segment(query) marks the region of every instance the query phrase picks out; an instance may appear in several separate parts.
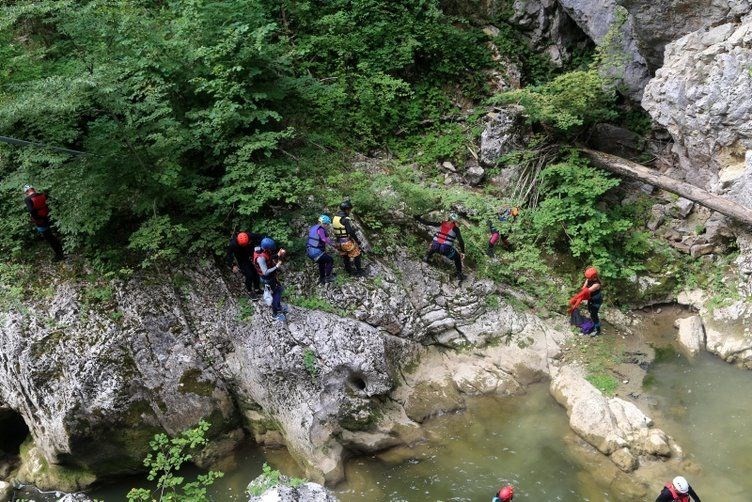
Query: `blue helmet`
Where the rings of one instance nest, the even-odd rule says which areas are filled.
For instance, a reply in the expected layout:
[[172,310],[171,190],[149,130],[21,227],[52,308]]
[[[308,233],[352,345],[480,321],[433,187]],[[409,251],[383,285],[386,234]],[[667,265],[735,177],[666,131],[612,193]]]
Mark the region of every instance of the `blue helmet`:
[[332,222],[331,218],[327,215],[326,214],[322,214],[318,219],[319,223],[327,225],[331,224]]
[[260,246],[263,250],[272,250],[276,248],[276,244],[275,244],[274,240],[268,237],[264,237],[261,241]]

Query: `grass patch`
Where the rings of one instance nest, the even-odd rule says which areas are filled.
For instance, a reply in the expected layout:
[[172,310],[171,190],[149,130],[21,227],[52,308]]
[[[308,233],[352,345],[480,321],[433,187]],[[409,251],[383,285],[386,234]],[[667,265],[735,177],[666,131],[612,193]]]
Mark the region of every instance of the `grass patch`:
[[585,378],[599,390],[608,396],[613,396],[618,386],[618,381],[612,374],[598,373],[593,374],[588,374]]

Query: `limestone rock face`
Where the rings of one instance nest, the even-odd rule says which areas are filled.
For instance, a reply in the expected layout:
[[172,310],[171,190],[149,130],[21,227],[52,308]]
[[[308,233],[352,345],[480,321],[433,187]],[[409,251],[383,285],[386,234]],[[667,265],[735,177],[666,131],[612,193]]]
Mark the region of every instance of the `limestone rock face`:
[[570,419],[570,427],[583,439],[604,454],[609,455],[612,461],[625,472],[635,470],[639,465],[638,459],[640,455],[667,457],[672,455],[671,439],[662,431],[654,427],[651,419],[643,414],[634,404],[619,398],[606,398],[583,377],[582,371],[575,367],[567,366],[556,371],[551,383],[550,392],[559,403],[566,408]]
[[524,133],[520,130],[524,109],[516,105],[511,105],[490,113],[487,117],[487,124],[481,136],[480,153],[480,163],[488,167],[495,167],[503,155],[522,145]]
[[664,65],[646,87],[642,104],[655,121],[667,128],[675,142],[674,150],[684,171],[686,180],[698,186],[726,194],[742,203],[749,203],[749,178],[752,171],[750,156],[747,152],[752,149],[752,99],[748,90],[752,84],[749,68],[752,64],[752,15],[747,15],[737,22],[728,22],[709,29],[702,29],[691,33],[666,46]]
[[665,45],[689,33],[722,22],[747,13],[752,9],[752,3],[748,0],[675,0],[669,2],[650,0],[619,0],[620,5],[626,8],[633,20],[633,30],[640,53],[644,56],[651,73],[662,66]]
[[571,55],[570,50],[579,42],[583,36],[581,31],[556,0],[515,0],[512,6],[515,14],[508,20],[526,33],[535,49],[548,55],[553,64],[560,66],[568,61]]
[[696,355],[705,348],[705,334],[701,317],[697,315],[678,320],[679,327],[678,340],[680,344],[684,349],[691,357]]
[[618,53],[619,57],[614,57],[613,67],[606,71],[622,83],[628,96],[639,102],[642,98],[643,90],[650,77],[647,63],[639,50],[634,30],[634,22],[624,8],[619,5],[616,0],[559,0],[560,4],[584,32],[599,46],[608,43],[613,44],[609,52]]
[[[309,482],[295,487],[291,486],[288,478],[282,476],[278,485],[270,487],[260,495],[250,497],[247,502],[337,502],[338,499],[327,489],[323,486],[319,484]],[[249,484],[249,489],[264,483],[265,479],[261,476]]]

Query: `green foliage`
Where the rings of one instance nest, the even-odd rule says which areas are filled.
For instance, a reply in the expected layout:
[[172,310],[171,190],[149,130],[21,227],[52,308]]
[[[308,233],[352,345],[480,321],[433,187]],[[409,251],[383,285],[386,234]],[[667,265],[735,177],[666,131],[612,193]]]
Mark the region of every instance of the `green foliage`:
[[250,321],[253,316],[254,312],[254,306],[248,298],[242,297],[238,299],[238,308],[237,319],[242,322],[246,322]]
[[165,434],[156,434],[150,443],[151,451],[144,460],[144,465],[149,469],[148,480],[158,482],[155,491],[139,488],[133,488],[128,494],[128,502],[135,502],[172,501],[179,502],[199,502],[207,500],[207,489],[213,484],[215,480],[223,476],[222,472],[212,471],[198,476],[195,482],[185,482],[184,477],[177,475],[184,464],[192,459],[191,451],[204,446],[208,443],[205,435],[211,425],[202,419],[196,427],[185,431],[175,438],[170,438]]
[[585,379],[607,396],[613,396],[618,386],[618,380],[611,374],[598,373],[594,374],[588,374]]
[[318,369],[317,360],[315,352],[312,349],[308,348],[303,351],[303,365],[308,373],[314,381],[318,373]]
[[528,87],[498,95],[494,98],[494,102],[503,104],[516,103],[525,107],[530,123],[539,123],[562,133],[569,133],[580,127],[616,118],[614,106],[615,95],[613,90],[606,87],[605,82],[595,67],[587,70],[577,70],[560,75],[544,85]]
[[264,493],[267,489],[283,484],[293,487],[299,487],[307,481],[305,479],[297,478],[289,478],[281,474],[280,471],[271,468],[268,464],[264,463],[262,468],[262,472],[261,476],[252,482],[248,487],[247,494],[252,497],[259,496]]
[[604,278],[628,277],[644,268],[642,263],[649,249],[647,234],[635,231],[633,220],[621,214],[623,210],[620,206],[612,206],[601,202],[601,197],[620,182],[603,172],[590,167],[575,155],[564,162],[549,166],[542,171],[540,192],[543,199],[533,216],[532,222],[535,230],[548,244],[568,250],[571,255],[597,267]]

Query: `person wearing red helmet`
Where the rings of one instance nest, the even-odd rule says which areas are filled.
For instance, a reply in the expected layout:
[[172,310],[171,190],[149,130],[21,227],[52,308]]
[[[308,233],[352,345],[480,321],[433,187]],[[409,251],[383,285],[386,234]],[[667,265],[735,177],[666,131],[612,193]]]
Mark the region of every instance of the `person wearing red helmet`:
[[245,278],[245,286],[251,299],[258,299],[261,294],[260,280],[255,267],[253,265],[252,258],[254,247],[258,245],[262,237],[260,234],[245,231],[241,231],[232,235],[227,246],[226,255],[226,260],[227,266],[231,268],[234,273],[242,273]]
[[46,194],[37,191],[30,185],[24,185],[25,204],[37,231],[51,247],[55,255],[55,260],[59,261],[65,258],[61,244],[57,237],[52,232],[49,214],[50,210],[47,203],[48,201]]
[[494,497],[493,496],[492,502],[509,502],[513,500],[514,494],[514,489],[512,485],[508,485],[501,487]]
[[587,290],[589,293],[589,298],[587,302],[588,311],[594,324],[591,336],[596,336],[601,334],[601,325],[599,315],[599,310],[603,302],[602,285],[597,269],[592,266],[588,266],[584,272],[585,280],[582,287],[583,291]]

